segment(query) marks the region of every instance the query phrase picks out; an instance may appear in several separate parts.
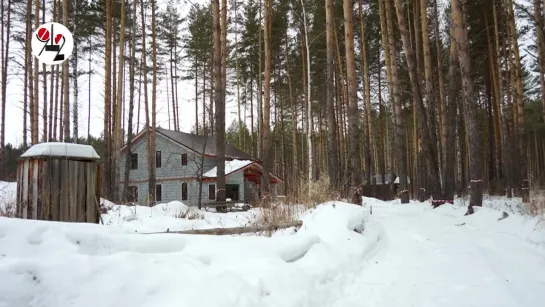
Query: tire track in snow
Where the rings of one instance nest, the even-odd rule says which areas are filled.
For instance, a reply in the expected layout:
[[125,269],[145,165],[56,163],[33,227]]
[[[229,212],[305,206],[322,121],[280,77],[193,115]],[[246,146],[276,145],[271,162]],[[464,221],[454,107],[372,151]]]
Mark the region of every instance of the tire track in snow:
[[[404,306],[432,307],[487,306],[542,306],[545,296],[545,263],[540,263],[535,254],[525,250],[530,246],[512,236],[493,234],[454,226],[454,222],[461,217],[454,215],[448,215],[440,211],[433,211],[421,206],[408,205],[408,206],[389,205],[375,207],[374,213],[383,226],[385,232],[380,246],[355,268],[356,273],[343,284],[339,284],[335,297],[320,305],[329,307]],[[517,279],[518,283],[506,282],[507,267],[514,267],[513,254],[508,254],[513,248],[520,259],[517,265],[523,265],[527,260],[528,266],[517,269],[527,275],[518,275]],[[524,277],[527,282],[526,289],[522,287]],[[501,240],[510,242],[501,245]]]

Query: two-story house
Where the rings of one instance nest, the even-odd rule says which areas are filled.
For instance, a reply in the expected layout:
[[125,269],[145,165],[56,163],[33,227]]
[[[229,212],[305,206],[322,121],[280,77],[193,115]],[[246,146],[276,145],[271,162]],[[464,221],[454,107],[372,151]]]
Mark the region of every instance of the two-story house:
[[[155,154],[156,168],[156,202],[181,201],[188,205],[194,205],[198,204],[199,182],[202,168],[202,187],[201,200],[203,204],[214,201],[216,197],[216,139],[212,136],[203,136],[164,129],[156,128],[156,150]],[[260,198],[260,187],[263,170],[261,161],[239,150],[230,144],[226,144],[225,151],[226,197],[234,201],[249,203]],[[144,129],[131,141],[131,168],[129,174],[129,193],[130,201],[142,205],[149,204],[148,192],[149,186],[148,180],[149,176],[147,159],[146,138],[147,133],[151,133],[151,129]],[[276,199],[276,186],[281,180],[269,172],[269,180],[272,200]],[[121,174],[124,174],[127,145],[121,149]],[[122,175],[121,190],[124,184]]]

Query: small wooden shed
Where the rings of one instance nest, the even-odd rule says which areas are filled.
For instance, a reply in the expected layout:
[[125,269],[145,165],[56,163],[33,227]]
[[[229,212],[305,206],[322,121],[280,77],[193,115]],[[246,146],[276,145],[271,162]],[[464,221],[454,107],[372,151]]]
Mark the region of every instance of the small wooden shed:
[[101,187],[101,166],[98,155],[92,146],[86,145],[57,142],[47,142],[34,145],[21,156],[17,163],[17,207],[16,216],[25,219],[46,220],[53,221],[98,223],[100,218],[99,204]]

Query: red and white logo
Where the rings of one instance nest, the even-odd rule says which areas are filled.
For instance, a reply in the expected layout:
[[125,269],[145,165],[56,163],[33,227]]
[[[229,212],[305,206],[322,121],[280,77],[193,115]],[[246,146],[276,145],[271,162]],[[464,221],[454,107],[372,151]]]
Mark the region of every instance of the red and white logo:
[[38,59],[40,63],[51,65],[58,65],[62,63],[71,56],[74,45],[72,34],[64,25],[55,22],[51,22],[41,25],[34,33],[31,42],[31,47],[33,55]]

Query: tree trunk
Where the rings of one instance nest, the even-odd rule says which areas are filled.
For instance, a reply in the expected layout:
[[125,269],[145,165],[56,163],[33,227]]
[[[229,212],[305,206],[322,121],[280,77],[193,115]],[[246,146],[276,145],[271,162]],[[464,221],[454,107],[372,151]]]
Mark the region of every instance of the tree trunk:
[[[198,135],[199,135],[199,129],[198,110],[198,103],[199,99],[198,86],[198,64],[196,56],[195,59],[194,66],[195,72],[194,70],[195,76],[195,134]],[[204,108],[203,111],[204,113]]]
[[374,165],[372,162],[371,154],[373,151],[372,147],[374,142],[372,142],[373,134],[371,122],[372,122],[371,94],[367,56],[367,48],[365,23],[363,11],[363,0],[359,0],[360,28],[361,33],[360,37],[361,53],[362,65],[363,83],[365,107],[365,112],[363,117],[364,127],[364,136],[365,166],[367,173],[367,180],[368,184],[372,184],[374,173],[375,175]]
[[[170,46],[169,55],[170,59],[169,60],[170,82],[171,94],[172,109],[173,119],[173,126],[175,131],[178,131],[177,122],[178,122],[176,114],[176,105],[174,87],[174,81],[173,62],[174,58],[173,57],[173,46]],[[167,81],[167,86],[168,84],[168,79]]]
[[[395,115],[394,127],[396,136],[394,137],[396,150],[398,154],[398,166],[400,182],[400,191],[398,192],[402,203],[408,203],[409,199],[408,186],[407,182],[406,151],[404,119],[402,112],[402,104],[400,94],[400,86],[396,56],[396,42],[394,37],[393,18],[391,0],[385,0],[385,8],[386,20],[388,31],[389,53],[391,69],[391,81],[392,85],[394,102],[393,107]],[[402,29],[400,24],[400,31],[404,30],[405,31],[400,33],[404,38],[404,45],[408,45],[408,35],[407,28]],[[404,15],[401,11],[398,14]],[[392,175],[392,184],[394,179]],[[411,48],[408,49],[412,52]]]
[[[1,89],[2,93],[1,98],[1,113],[0,138],[0,164],[1,168],[0,172],[0,176],[5,176],[5,154],[5,138],[6,116],[7,87],[7,75],[9,60],[9,51],[11,34],[11,0],[8,0],[7,7],[7,18],[5,24],[5,26],[2,22],[2,64],[1,62],[2,68],[1,72],[2,74],[2,78]],[[4,17],[4,2],[1,0],[2,2],[2,12],[1,16]],[[6,37],[4,41],[4,26],[6,27]]]
[[216,164],[217,170],[216,201],[225,201],[226,194],[225,191],[225,144],[224,140],[225,136],[225,111],[224,98],[223,67],[222,41],[223,37],[223,22],[220,18],[219,0],[213,0],[212,3],[213,19],[213,23],[214,77],[215,100],[216,134],[215,136],[216,142],[215,146],[217,151]]
[[157,203],[156,202],[156,133],[156,114],[157,116],[156,108],[157,104],[156,100],[157,92],[157,57],[156,28],[156,0],[151,0],[152,13],[151,17],[152,17],[151,25],[152,31],[152,88],[151,115],[151,126],[150,149],[151,154],[153,158],[151,160],[151,171],[149,175],[149,193],[153,204]]
[[111,22],[112,17],[111,6],[111,1],[106,1],[105,14],[106,22],[105,45],[105,92],[104,97],[105,101],[104,106],[104,163],[105,166],[103,170],[103,194],[106,199],[111,199],[112,194],[111,179],[111,155],[112,151],[110,139],[111,135],[110,133],[111,113],[111,74],[112,39]]
[[[454,171],[456,166],[454,162],[456,157],[456,123],[457,103],[459,95],[460,87],[458,70],[459,64],[457,53],[457,45],[454,39],[453,33],[451,33],[449,72],[449,88],[447,101],[445,122],[446,126],[445,133],[446,138],[445,147],[445,165],[443,181],[445,200],[454,203],[455,181],[455,176]],[[451,32],[454,32],[452,28]]]
[[[91,136],[90,134],[91,116],[91,91],[92,71],[92,51],[90,48],[89,52],[88,63],[89,76],[88,85],[88,106],[87,127],[87,143],[90,144],[90,140]],[[89,46],[93,45],[92,44],[90,36],[88,40]]]
[[[235,59],[236,81],[237,98],[238,128],[238,146],[244,149],[244,147],[241,147],[243,142],[242,120],[241,117],[241,108],[240,85],[240,79],[238,52],[238,29],[235,29],[235,45],[234,49],[235,53]],[[235,20],[239,19],[238,18],[237,9],[237,1],[235,0],[234,3]],[[246,118],[244,118],[244,122],[246,122]]]
[[[380,57],[380,51],[379,49],[377,58],[378,70],[377,72],[378,86],[379,114],[378,113],[379,127],[378,149],[380,150],[378,156],[379,173],[381,176],[381,183],[384,184],[385,180],[385,173],[386,169],[385,154],[386,156],[385,147],[385,138],[386,120],[384,112],[384,107],[382,101],[382,86],[381,82],[382,78],[382,67]],[[381,3],[383,1],[378,1]],[[385,57],[388,58],[388,56]]]
[[353,4],[351,0],[343,0],[344,18],[345,40],[346,63],[348,80],[348,132],[350,140],[349,144],[350,174],[350,183],[351,187],[350,196],[352,203],[357,204],[361,204],[361,178],[360,174],[361,164],[359,143],[360,139],[359,135],[358,114],[357,89],[356,72],[354,52],[353,17]]
[[[127,202],[128,200],[130,172],[132,161],[131,143],[133,138],[133,126],[134,102],[135,80],[135,67],[136,45],[136,23],[133,22],[131,30],[131,35],[130,44],[131,52],[129,61],[129,108],[127,130],[127,138],[126,153],[124,173],[124,181],[122,198],[123,202]],[[136,22],[137,0],[133,0],[132,13],[132,20]],[[124,26],[124,22],[122,22],[122,26]],[[137,198],[135,202],[139,202]]]
[[[501,148],[502,154],[498,156],[498,173],[502,173],[504,178],[509,172],[507,169],[508,163],[505,163],[510,160],[509,151],[510,145],[506,142],[507,132],[507,124],[505,120],[506,116],[502,110],[504,106],[504,90],[501,71],[501,62],[500,45],[498,24],[496,3],[492,4],[493,11],[495,48],[495,60],[496,92],[497,99],[496,100],[496,107],[498,114],[496,124],[501,132],[496,139],[497,148]],[[505,181],[504,186],[505,188]]]
[[226,76],[227,58],[227,51],[228,53],[227,46],[227,0],[222,0],[221,10],[220,15],[221,16],[220,25],[221,39],[220,37],[221,45],[221,63],[222,71],[221,69],[222,82],[221,87],[222,91],[223,113],[223,125],[225,128],[225,106],[226,96],[227,80]]
[[301,4],[303,13],[303,24],[305,48],[306,70],[306,94],[307,116],[307,142],[308,164],[308,192],[310,197],[311,189],[311,185],[313,181],[313,176],[314,158],[313,154],[312,133],[314,129],[311,121],[312,117],[311,90],[311,84],[310,61],[310,52],[308,38],[308,29],[306,13],[305,6],[303,0],[301,0]]
[[[339,158],[336,149],[338,145],[336,129],[337,129],[337,124],[335,118],[334,80],[334,39],[333,23],[335,22],[334,17],[334,0],[325,0],[326,16],[326,43],[327,49],[326,88],[327,110],[328,131],[327,146],[329,154],[329,174],[331,186],[335,189],[339,189]],[[291,90],[291,82],[290,84],[290,92]]]
[[467,29],[462,11],[462,5],[460,0],[451,0],[452,14],[452,26],[454,30],[454,38],[458,51],[458,58],[460,65],[460,72],[462,80],[462,86],[464,98],[464,119],[468,130],[470,166],[469,170],[471,194],[469,207],[468,211],[472,211],[472,206],[482,206],[482,188],[483,182],[482,155],[480,130],[476,116],[477,107],[474,101],[474,96],[472,79]]
[[[262,36],[262,32],[261,27],[258,34],[258,43],[259,47],[258,58],[258,83],[257,100],[258,98],[257,106],[258,120],[257,127],[258,125],[257,134],[257,153],[258,159],[263,160],[263,146],[262,142],[263,140],[262,136],[263,130],[263,103],[262,99],[263,94],[262,71]],[[262,0],[259,0],[259,20],[262,20]]]
[[178,59],[177,42],[174,46],[174,74],[175,72],[174,79],[174,89],[175,101],[175,105],[176,123],[177,131],[180,131],[180,123],[179,106],[178,85],[178,77],[179,79],[178,72],[178,66],[177,66],[179,58]]
[[[439,173],[439,163],[437,163],[438,158],[436,124],[436,107],[435,94],[432,70],[431,47],[430,49],[427,12],[427,1],[423,0],[420,2],[422,34],[422,41],[424,54],[425,80],[425,97],[427,113],[427,120],[429,132],[430,145],[432,152],[434,155],[433,169],[431,173],[431,180],[437,182],[435,183],[431,182],[434,199],[432,202],[439,204],[443,203],[443,198],[441,194],[441,184]],[[438,173],[434,173],[436,169]],[[438,200],[437,197],[441,197]]]
[[527,172],[524,136],[524,99],[521,64],[515,20],[513,8],[513,0],[508,0],[508,11],[509,17],[510,35],[514,56],[514,61],[516,85],[516,111],[517,117],[515,120],[516,125],[515,132],[518,143],[518,151],[519,155],[517,160],[517,169],[520,174],[518,177],[522,181],[518,183],[518,188],[522,197],[522,201],[525,203],[529,202],[529,180]]
[[[120,184],[120,175],[121,166],[119,162],[120,158],[120,150],[122,145],[123,137],[121,130],[122,116],[121,117],[123,90],[123,82],[124,78],[123,76],[125,52],[124,53],[125,41],[125,1],[121,1],[120,36],[119,47],[120,45],[118,64],[117,94],[116,95],[115,112],[114,140],[113,159],[112,163],[114,171],[113,177],[114,191],[114,201],[120,201],[122,195],[119,194]],[[124,190],[122,194],[125,194]]]
[[542,116],[545,123],[545,37],[544,33],[543,12],[540,6],[539,0],[533,0],[534,10],[534,21],[536,24],[536,33],[537,41],[536,43],[538,50],[539,78],[541,87],[540,90],[542,105]]
[[408,68],[410,82],[413,100],[419,109],[421,118],[419,119],[420,131],[422,140],[423,152],[426,158],[428,171],[431,178],[431,185],[433,197],[434,200],[442,200],[438,166],[437,163],[437,156],[436,145],[432,142],[428,121],[426,117],[426,109],[423,102],[420,90],[420,86],[417,77],[414,54],[410,46],[408,35],[408,29],[400,0],[395,0],[396,6],[396,11],[398,19],[399,27]]
[[[286,67],[286,73],[288,84],[290,106],[292,114],[291,122],[292,142],[292,175],[292,187],[291,192],[297,201],[299,185],[298,170],[298,158],[297,135],[297,113],[296,106],[294,102],[291,74],[290,58],[289,56],[285,58],[287,62]],[[286,50],[288,50],[287,41],[286,42]]]
[[148,173],[149,173],[148,182],[148,197],[147,201],[152,204],[155,200],[155,184],[151,185],[151,174],[155,169],[155,152],[152,152],[152,145],[151,147],[152,137],[151,139],[152,132],[150,122],[150,117],[148,95],[148,71],[146,51],[147,47],[146,40],[146,25],[144,7],[144,1],[140,1],[141,16],[142,40],[142,62],[143,68],[144,90],[144,97],[145,119],[145,127],[147,159]]
[[[39,79],[39,62],[37,58],[34,59],[33,80],[33,106],[31,112],[32,112],[31,131],[31,140],[32,144],[37,144],[39,141]],[[39,20],[40,0],[36,0],[34,7],[34,24],[36,30],[39,26]]]
[[264,98],[263,115],[264,115],[262,128],[263,132],[262,148],[263,150],[263,174],[261,182],[263,192],[263,199],[266,204],[271,200],[269,197],[270,190],[269,185],[269,170],[271,166],[271,161],[269,152],[270,116],[271,80],[271,30],[272,0],[265,0],[264,21],[264,33],[265,64],[264,85]]
[[[437,0],[434,0],[434,30],[436,54],[438,81],[439,86],[438,89],[439,114],[440,136],[440,149],[441,153],[440,168],[442,171],[443,176],[445,176],[446,158],[446,151],[448,150],[446,146],[447,138],[447,134],[446,130],[448,129],[446,121],[447,121],[447,107],[445,101],[445,84],[443,70],[442,48],[441,45],[439,27],[439,15],[437,5]],[[443,185],[443,191],[447,188]],[[444,200],[450,201],[450,199],[446,199]]]
[[55,80],[55,97],[54,106],[53,127],[53,139],[57,141],[57,135],[58,137],[57,131],[57,127],[59,123],[59,116],[60,112],[59,107],[59,82],[61,75],[60,71],[59,66],[56,67]]
[[[76,144],[78,142],[79,130],[78,132],[79,114],[78,104],[79,102],[78,69],[78,40],[74,38],[74,55],[71,59],[74,65],[73,70],[74,90],[74,94],[73,111],[72,109],[73,117],[73,140]],[[76,26],[78,18],[77,1],[74,1],[74,18],[73,33],[74,37],[77,37]]]
[[[44,64],[42,64],[43,89],[43,129],[42,142],[47,142],[48,140],[48,107],[47,98],[48,100],[47,91],[47,66]],[[42,0],[42,24],[45,24],[45,15],[46,13],[45,0]],[[52,73],[52,68],[51,70],[51,75]]]
[[206,94],[207,90],[206,85],[206,76],[207,68],[206,63],[205,61],[203,68],[203,73],[202,71],[203,79],[203,85],[202,94],[203,92],[202,99],[202,124],[203,134],[206,135],[208,130],[206,124]]
[[[63,65],[64,95],[64,111],[63,128],[64,132],[63,133],[65,142],[70,142],[70,120],[69,114],[70,116],[69,97],[69,61],[64,61],[62,65]],[[68,26],[68,18],[69,0],[63,0],[63,24]]]

